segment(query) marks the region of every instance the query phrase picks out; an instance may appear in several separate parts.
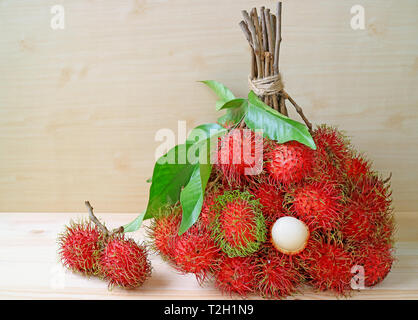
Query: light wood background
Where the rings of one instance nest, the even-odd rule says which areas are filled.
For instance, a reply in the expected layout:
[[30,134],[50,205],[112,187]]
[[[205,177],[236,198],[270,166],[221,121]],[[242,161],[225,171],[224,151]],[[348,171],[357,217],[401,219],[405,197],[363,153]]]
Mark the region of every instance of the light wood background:
[[[155,149],[161,143],[154,140],[155,133],[162,128],[177,130],[177,120],[186,120],[189,129],[198,124],[214,121],[217,116],[214,110],[215,96],[197,80],[215,79],[226,84],[240,97],[248,92],[246,81],[249,68],[249,54],[247,44],[238,26],[241,10],[263,5],[274,8],[276,1],[166,0],[133,1],[39,0],[24,1],[0,0],[0,211],[51,212],[85,212],[83,201],[88,198],[99,212],[139,212],[145,208],[149,186],[145,181],[152,173]],[[418,162],[418,2],[414,0],[383,1],[371,0],[347,1],[322,0],[316,1],[285,1],[284,6],[281,68],[287,89],[303,108],[312,122],[338,125],[353,137],[354,143],[374,161],[375,167],[385,175],[392,171],[394,204],[397,211],[417,211]],[[350,7],[355,4],[364,5],[366,15],[366,29],[354,31],[350,26]],[[65,29],[53,31],[50,26],[50,7],[62,3],[65,9]]]

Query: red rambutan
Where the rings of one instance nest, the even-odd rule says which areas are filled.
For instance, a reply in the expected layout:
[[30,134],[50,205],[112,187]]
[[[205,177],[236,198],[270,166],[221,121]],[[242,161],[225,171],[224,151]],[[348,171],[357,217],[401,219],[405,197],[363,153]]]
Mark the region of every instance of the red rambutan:
[[330,230],[338,226],[342,218],[342,206],[341,201],[342,197],[337,188],[334,184],[327,181],[315,182],[307,183],[298,187],[292,192],[290,194],[291,208],[299,218],[309,225],[314,228],[318,227],[326,230]]
[[178,238],[178,232],[181,221],[181,215],[176,208],[171,211],[164,212],[154,218],[151,225],[149,229],[149,236],[153,241],[153,245],[155,250],[160,253],[163,258],[171,260],[173,259],[173,254],[172,250],[171,243],[177,236]]
[[267,173],[274,181],[288,185],[291,183],[297,183],[310,174],[313,164],[313,150],[306,146],[296,141],[291,141],[281,144],[272,141],[268,152],[265,153],[265,164]]
[[141,286],[151,275],[151,265],[148,259],[148,255],[146,247],[143,245],[138,245],[134,240],[125,238],[125,236],[120,234],[110,236],[100,256],[99,265],[101,277],[109,281],[109,287],[118,286],[124,288],[133,288]]
[[172,252],[176,269],[184,273],[193,273],[200,283],[207,279],[209,274],[212,272],[214,265],[216,265],[220,255],[220,251],[210,236],[210,234],[206,227],[199,223],[196,223],[184,233],[181,236],[171,239]]
[[349,147],[349,142],[347,138],[337,129],[333,127],[324,125],[320,125],[314,130],[313,134],[313,138],[317,147],[316,154],[320,160],[324,161],[329,160],[335,166],[341,165],[348,159],[350,155]]
[[253,175],[261,173],[263,166],[263,149],[264,141],[262,135],[254,132],[248,129],[233,129],[226,135],[220,138],[217,154],[217,163],[214,165],[219,168],[228,181],[232,183],[239,182],[243,179],[247,179]]
[[342,294],[349,290],[352,276],[351,271],[353,264],[353,259],[350,253],[345,250],[342,245],[335,243],[327,243],[323,241],[316,242],[316,244],[312,245],[313,241],[311,241],[307,248],[301,253],[301,260],[302,258],[304,268],[308,275],[310,283],[319,290],[332,290],[340,294]]
[[217,244],[229,257],[242,256],[246,256],[258,250],[260,246],[266,239],[266,230],[265,221],[261,210],[261,206],[258,200],[255,200],[253,195],[248,192],[242,192],[236,190],[232,191],[226,191],[224,194],[217,197],[215,205],[213,207],[216,213],[216,218],[214,222],[211,226],[212,230],[212,236]]
[[267,253],[257,258],[256,263],[257,269],[256,274],[257,290],[263,297],[277,299],[283,298],[290,295],[295,292],[297,285],[301,278],[295,266],[287,256],[273,249],[271,250],[267,250]]
[[256,268],[253,257],[231,257],[223,256],[223,257],[216,269],[215,274],[215,286],[223,292],[229,294],[235,293],[245,297],[248,294],[254,291],[255,287],[255,279],[254,275]]
[[389,186],[376,176],[369,175],[365,175],[360,177],[353,186],[349,193],[352,202],[355,202],[365,210],[372,213],[377,213],[384,214],[390,210],[391,202],[391,192]]
[[352,203],[345,208],[344,220],[342,228],[343,237],[351,242],[358,242],[369,241],[376,235],[377,225],[379,217],[374,214],[367,211],[359,205],[355,203]]
[[250,188],[250,192],[255,198],[259,200],[260,204],[262,205],[262,209],[261,209],[265,219],[266,225],[270,226],[274,222],[285,214],[285,211],[283,207],[284,193],[281,189],[280,185],[268,183],[269,182],[259,182],[261,183],[253,184]]
[[371,166],[370,162],[366,160],[366,159],[359,155],[358,155],[348,159],[346,163],[346,169],[347,177],[350,179],[355,181],[359,179],[359,177],[369,174],[370,174],[370,170]]
[[383,219],[381,219],[381,223],[377,224],[376,233],[376,235],[374,243],[378,245],[391,245],[394,243],[395,223],[394,217],[392,211],[388,211],[383,217]]
[[389,245],[377,246],[366,244],[365,246],[361,246],[358,250],[360,254],[359,259],[355,263],[364,267],[364,274],[365,286],[370,287],[375,285],[383,280],[387,275],[391,269],[394,259],[392,255],[392,250]]
[[89,222],[85,222],[77,223],[71,222],[70,226],[66,226],[65,231],[60,235],[58,240],[59,246],[59,253],[62,264],[70,270],[84,274],[93,274],[97,273],[97,265],[99,252],[101,248],[101,243],[103,240],[103,234],[98,227]]
[[338,184],[343,184],[345,180],[346,163],[350,157],[349,141],[344,135],[335,128],[323,125],[321,125],[313,132],[313,137],[317,147],[316,151],[314,153],[314,166],[310,178],[317,181],[327,181]]
[[221,195],[224,191],[221,189],[217,189],[215,190],[210,192],[206,192],[199,219],[204,225],[208,226],[212,223],[214,222],[216,214],[215,210],[213,208],[217,196]]

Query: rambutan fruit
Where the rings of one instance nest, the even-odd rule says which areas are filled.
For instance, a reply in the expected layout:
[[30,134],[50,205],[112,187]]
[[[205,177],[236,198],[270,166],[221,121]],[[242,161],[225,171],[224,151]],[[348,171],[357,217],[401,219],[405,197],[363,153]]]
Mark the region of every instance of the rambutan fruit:
[[201,283],[209,277],[220,256],[220,251],[211,237],[209,232],[205,226],[200,223],[196,223],[184,233],[174,239],[171,239],[172,252],[174,259],[175,268],[179,271],[185,273],[194,273],[199,283]]
[[359,178],[368,174],[370,174],[371,165],[370,162],[360,155],[357,155],[350,158],[346,161],[346,173],[348,178],[355,181],[359,179]]
[[355,264],[360,265],[364,267],[364,274],[365,286],[370,287],[375,285],[383,280],[387,275],[391,269],[394,259],[392,255],[392,248],[388,245],[383,245],[379,246],[367,244],[358,249],[360,256],[356,262],[355,260]]
[[230,257],[243,256],[247,256],[258,250],[260,246],[266,239],[266,228],[264,219],[259,201],[255,199],[248,191],[242,192],[235,190],[233,191],[227,191],[216,198],[213,208],[216,213],[216,218],[214,222],[211,226],[212,232],[212,236],[218,246]]
[[381,220],[379,224],[377,224],[375,241],[373,242],[377,245],[393,245],[394,241],[395,225],[395,220],[392,211],[388,211],[383,217]]
[[299,274],[297,269],[288,257],[281,253],[273,250],[268,250],[266,254],[259,256],[256,260],[256,265],[257,269],[255,274],[257,291],[263,297],[273,299],[280,299],[295,293],[297,284],[301,281],[301,277]]
[[202,223],[207,226],[214,222],[216,214],[215,210],[213,210],[213,205],[214,207],[216,197],[222,194],[223,192],[222,188],[219,188],[215,187],[216,189],[205,193],[204,201],[202,205],[201,213],[199,218]]
[[173,260],[173,255],[172,248],[171,244],[173,240],[178,237],[178,232],[181,221],[181,207],[174,207],[172,208],[165,208],[160,210],[159,214],[156,214],[148,230],[148,235],[152,240],[154,250],[160,254],[164,259]]
[[273,183],[265,182],[261,182],[252,184],[249,189],[250,193],[258,200],[262,206],[262,212],[264,216],[267,229],[279,218],[285,215],[285,209],[283,208],[284,194],[285,194],[280,185]]
[[228,134],[220,138],[217,153],[215,166],[219,169],[230,183],[240,183],[243,179],[245,180],[254,175],[261,173],[263,168],[263,150],[264,140],[261,134],[248,129],[232,129]]
[[235,293],[244,297],[248,294],[254,292],[256,284],[254,275],[256,270],[256,266],[254,262],[254,258],[252,256],[244,257],[233,257],[223,256],[223,257],[216,269],[215,274],[215,286],[223,293],[231,294]]
[[346,177],[346,162],[350,159],[351,153],[349,140],[339,131],[335,128],[326,125],[322,125],[317,127],[313,133],[313,137],[317,147],[316,151],[314,153],[314,163],[312,172],[310,176],[311,180],[322,181],[328,181],[340,185],[344,184]]
[[123,234],[117,234],[111,236],[107,241],[105,246],[100,256],[99,263],[100,274],[105,280],[109,281],[109,287],[117,286],[129,289],[141,286],[151,275],[151,265],[148,259],[148,253],[146,247],[143,245],[138,245],[134,240],[126,238]]
[[296,141],[291,141],[281,144],[271,141],[271,145],[265,155],[265,167],[268,174],[275,182],[287,185],[299,182],[311,173],[313,162],[313,150],[306,146]]
[[366,210],[364,205],[355,202],[353,203],[349,203],[344,210],[344,221],[341,229],[343,236],[343,238],[352,244],[357,245],[363,243],[368,243],[380,245],[393,243],[394,225],[393,216],[391,210],[384,213],[375,212]]
[[90,222],[83,222],[79,223],[71,222],[69,226],[66,226],[65,230],[58,238],[60,260],[64,266],[73,271],[88,275],[97,274],[97,269],[98,257],[103,239],[103,234],[99,228]]
[[320,182],[314,182],[306,183],[295,188],[288,196],[288,202],[291,201],[291,210],[295,212],[296,216],[298,217],[310,226],[314,228],[318,227],[326,230],[330,230],[337,227],[342,218],[342,203],[341,205],[342,196],[335,184],[325,181]]
[[343,238],[351,242],[358,242],[369,241],[376,233],[378,221],[379,217],[372,213],[367,211],[360,205],[356,203],[351,203],[345,208],[344,221],[342,227]]
[[351,269],[353,265],[353,257],[349,252],[345,250],[341,243],[330,243],[323,241],[319,241],[314,245],[310,244],[301,254],[301,258],[306,272],[309,278],[309,283],[321,291],[328,290],[332,290],[339,294],[343,294],[350,289],[351,277],[352,279]]
[[325,125],[320,125],[314,130],[313,134],[313,138],[317,147],[316,156],[319,156],[319,160],[326,161],[330,161],[334,166],[343,165],[350,156],[349,144],[350,144],[349,140],[345,137],[343,133],[337,129],[333,127]]
[[391,202],[391,192],[389,186],[376,176],[374,175],[366,175],[359,178],[352,187],[352,188],[349,192],[349,196],[352,202],[355,202],[365,210],[372,213],[378,213],[383,214],[390,210]]

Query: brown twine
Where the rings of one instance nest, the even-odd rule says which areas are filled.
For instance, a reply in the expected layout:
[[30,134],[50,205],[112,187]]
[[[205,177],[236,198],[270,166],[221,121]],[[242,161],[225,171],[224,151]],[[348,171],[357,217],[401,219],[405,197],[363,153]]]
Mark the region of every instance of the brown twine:
[[263,78],[257,79],[251,79],[250,75],[248,78],[248,83],[250,90],[251,90],[258,96],[268,96],[277,94],[284,89],[284,86],[280,74],[269,76]]

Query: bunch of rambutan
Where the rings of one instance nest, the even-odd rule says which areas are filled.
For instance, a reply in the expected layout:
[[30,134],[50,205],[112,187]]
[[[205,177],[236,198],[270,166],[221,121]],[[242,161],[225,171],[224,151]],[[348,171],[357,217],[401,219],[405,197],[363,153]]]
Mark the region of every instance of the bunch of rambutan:
[[59,251],[58,251],[61,262],[65,267],[72,271],[88,276],[96,276],[108,282],[109,288],[116,286],[127,289],[132,289],[141,286],[151,275],[151,266],[148,256],[148,248],[143,244],[138,244],[132,239],[128,238],[122,233],[123,229],[119,228],[113,232],[109,232],[105,226],[97,220],[93,213],[93,209],[88,202],[86,202],[91,214],[94,218],[88,221],[75,222],[71,222],[59,236],[58,241]]
[[394,225],[389,181],[381,178],[371,167],[371,162],[354,149],[347,137],[334,127],[320,125],[311,133],[316,145],[315,151],[295,140],[280,144],[263,136],[261,142],[254,143],[255,139],[261,139],[248,129],[234,128],[218,140],[218,161],[208,183],[200,216],[196,223],[180,236],[179,231],[182,218],[182,210],[179,203],[162,208],[154,218],[149,230],[155,251],[182,273],[194,273],[200,283],[213,279],[216,287],[223,292],[244,297],[251,294],[258,294],[263,297],[277,299],[286,297],[298,291],[302,284],[307,284],[318,290],[330,290],[339,295],[346,295],[353,289],[352,282],[361,278],[365,287],[373,286],[383,280],[390,270],[393,262],[393,241]]

